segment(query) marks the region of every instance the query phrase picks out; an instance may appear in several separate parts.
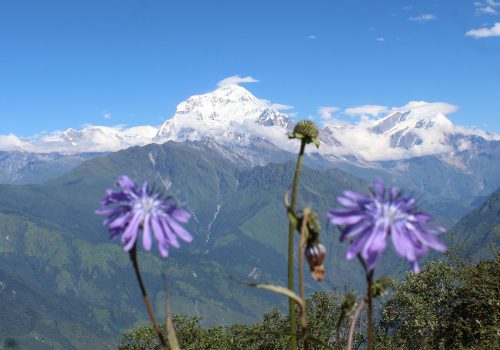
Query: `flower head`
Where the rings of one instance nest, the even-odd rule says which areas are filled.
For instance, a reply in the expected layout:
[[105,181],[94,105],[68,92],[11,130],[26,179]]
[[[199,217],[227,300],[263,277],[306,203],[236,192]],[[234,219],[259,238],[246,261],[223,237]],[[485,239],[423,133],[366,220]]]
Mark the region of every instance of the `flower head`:
[[317,125],[313,121],[309,120],[300,120],[295,126],[293,132],[289,136],[290,139],[295,138],[304,140],[306,144],[313,142],[318,148],[320,144],[318,137],[319,132]]
[[139,231],[142,230],[142,244],[145,250],[150,251],[152,244],[152,233],[158,242],[158,248],[162,256],[168,256],[168,246],[179,247],[178,237],[187,242],[192,242],[192,235],[178,223],[186,223],[190,217],[189,213],[162,199],[159,194],[149,190],[147,181],[139,188],[128,176],[121,176],[116,183],[118,190],[108,189],[105,196],[101,201],[101,208],[95,213],[108,216],[103,223],[109,230],[111,234],[110,238],[114,238],[121,234],[121,240],[124,245],[124,250],[129,251],[135,246]]
[[430,248],[442,252],[446,249],[445,245],[437,240],[436,233],[445,232],[443,228],[431,226],[432,216],[417,209],[415,200],[403,197],[396,187],[385,188],[382,181],[376,181],[372,194],[368,195],[361,194],[350,191],[345,191],[338,201],[344,208],[334,209],[329,212],[328,216],[332,224],[338,225],[341,232],[341,241],[347,239],[351,242],[345,257],[350,260],[359,253],[366,264],[368,270],[373,270],[379,254],[385,249],[387,236],[391,236],[392,242],[397,253],[411,263],[414,272],[419,272],[418,258],[426,254]]

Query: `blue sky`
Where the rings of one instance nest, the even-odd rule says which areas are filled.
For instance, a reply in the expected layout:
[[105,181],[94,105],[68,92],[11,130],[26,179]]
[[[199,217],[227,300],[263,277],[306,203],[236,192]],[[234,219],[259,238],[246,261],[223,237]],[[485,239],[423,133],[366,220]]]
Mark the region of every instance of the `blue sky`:
[[30,136],[41,132],[77,128],[86,123],[101,125],[158,125],[173,115],[177,104],[191,95],[212,91],[220,80],[232,75],[251,76],[260,82],[246,86],[257,96],[274,102],[295,106],[296,119],[319,116],[319,106],[335,106],[341,110],[362,105],[402,106],[410,101],[447,102],[460,108],[448,117],[456,124],[479,127],[500,134],[500,1],[438,0],[403,1],[344,0],[334,1],[237,1],[167,1],[139,0],[31,1],[0,1],[0,135],[13,133],[19,136]]

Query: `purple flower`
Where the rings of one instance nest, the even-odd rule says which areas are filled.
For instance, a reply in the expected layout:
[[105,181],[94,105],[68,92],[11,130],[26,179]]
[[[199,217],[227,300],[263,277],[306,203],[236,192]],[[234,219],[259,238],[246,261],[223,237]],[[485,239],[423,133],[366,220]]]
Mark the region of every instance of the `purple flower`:
[[403,197],[396,187],[385,189],[382,181],[376,181],[371,195],[367,195],[346,191],[336,200],[344,207],[329,211],[328,216],[332,224],[338,225],[341,232],[341,241],[346,239],[352,242],[345,256],[349,261],[359,253],[367,265],[368,270],[373,270],[379,255],[385,248],[387,236],[390,235],[396,252],[410,262],[415,273],[419,272],[418,258],[426,254],[430,247],[441,252],[446,250],[445,245],[437,240],[436,234],[446,231],[440,227],[433,228],[429,224],[433,219],[432,215],[419,211],[416,207],[416,200]]
[[116,184],[120,190],[108,189],[105,196],[101,201],[101,209],[97,210],[97,214],[109,216],[103,223],[111,233],[110,238],[114,238],[121,234],[121,240],[125,251],[130,251],[136,243],[139,230],[142,230],[142,245],[146,251],[150,251],[152,244],[152,233],[158,242],[158,247],[162,256],[168,256],[168,247],[172,246],[177,248],[180,246],[177,237],[187,242],[192,242],[192,235],[178,223],[186,223],[191,215],[187,212],[161,199],[159,194],[149,191],[147,181],[139,188],[128,176],[121,176]]

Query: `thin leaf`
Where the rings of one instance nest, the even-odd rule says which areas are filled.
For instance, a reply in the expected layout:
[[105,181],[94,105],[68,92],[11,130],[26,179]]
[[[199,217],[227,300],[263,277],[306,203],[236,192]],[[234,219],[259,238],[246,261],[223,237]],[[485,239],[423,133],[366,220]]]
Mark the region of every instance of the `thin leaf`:
[[166,297],[165,296],[166,308],[166,313],[165,318],[166,316],[167,334],[167,339],[169,344],[170,350],[181,350],[177,339],[175,330],[171,316],[170,307],[168,299],[167,276],[165,271],[163,274],[163,278],[164,286]]
[[167,336],[169,344],[171,350],[180,350],[180,346],[179,346],[174,327],[171,317],[170,312],[170,308],[168,302],[167,303],[167,313],[166,317],[167,321],[167,332],[168,332]]
[[316,146],[318,149],[320,146],[320,140],[317,138],[313,138],[312,141]]
[[298,225],[298,220],[294,214],[290,212],[288,212],[288,218],[290,223],[295,227],[299,226]]
[[239,283],[248,286],[267,290],[283,295],[296,302],[300,307],[304,307],[304,302],[302,298],[301,298],[296,294],[292,291],[285,287],[277,285],[267,284],[248,283],[239,281],[236,281]]

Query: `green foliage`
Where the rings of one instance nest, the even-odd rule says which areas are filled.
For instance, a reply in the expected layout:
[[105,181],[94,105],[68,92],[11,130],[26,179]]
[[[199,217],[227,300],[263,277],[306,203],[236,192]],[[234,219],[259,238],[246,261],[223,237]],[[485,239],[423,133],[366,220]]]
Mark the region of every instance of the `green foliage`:
[[410,274],[401,282],[396,282],[393,287],[394,291],[392,298],[383,305],[382,312],[381,330],[385,335],[384,340],[388,348],[393,347],[399,349],[457,349],[462,348],[491,349],[500,347],[500,301],[499,297],[500,285],[500,258],[490,261],[483,261],[477,264],[455,262],[433,261],[419,275]]
[[[289,346],[289,331],[288,318],[276,308],[263,314],[262,322],[248,325],[235,325],[227,327],[219,326],[208,328],[201,327],[201,317],[190,317],[176,314],[173,318],[178,340],[183,350],[196,350],[200,349],[213,350],[238,350],[242,349],[255,350],[286,350]],[[312,341],[311,350],[322,350],[324,346],[318,345],[318,341],[334,346],[335,338],[335,329],[339,315],[340,297],[336,294],[329,294],[322,292],[313,294],[306,302],[309,334],[316,342]],[[120,350],[134,350],[159,349],[159,342],[156,335],[151,327],[141,327],[124,334],[119,347]],[[166,329],[164,324],[163,331],[166,335]]]
[[470,256],[476,261],[492,258],[500,245],[500,189],[498,189],[493,193],[476,209],[461,219],[445,237],[448,245],[457,247],[459,255],[463,257]]
[[[482,350],[498,348],[500,344],[500,305],[499,296],[500,258],[492,261],[483,261],[477,264],[439,261],[432,262],[418,274],[408,274],[404,280],[393,284],[393,294],[380,308],[380,321],[377,328],[377,348],[382,349],[402,350],[451,349],[473,349]],[[174,316],[174,322],[181,347],[186,350],[205,349],[212,350],[284,350],[289,348],[288,319],[275,307],[271,312],[266,312],[260,322],[248,325],[221,326],[206,328],[202,326],[200,317]],[[334,348],[336,344],[336,330],[342,307],[341,295],[318,292],[311,295],[306,301],[309,334],[312,340],[310,350],[323,350],[322,343]],[[136,350],[159,349],[159,342],[151,327],[140,327],[125,334],[119,346],[119,350]],[[358,348],[364,344],[363,334],[366,330],[360,325],[355,334],[355,346]],[[340,325],[341,341],[345,344],[346,335],[350,320],[348,316]],[[299,349],[303,346],[299,341]]]
[[[242,279],[255,269],[258,273],[258,282],[270,282],[283,285],[286,248],[286,219],[283,213],[283,195],[293,174],[293,163],[271,164],[250,169],[237,166],[200,144],[170,143],[135,147],[86,162],[64,176],[39,185],[0,186],[0,281],[7,282],[6,293],[0,292],[1,315],[9,315],[0,318],[0,336],[14,336],[24,341],[23,347],[38,349],[44,344],[51,344],[48,348],[65,348],[78,347],[65,338],[72,334],[72,329],[80,329],[78,339],[93,341],[87,348],[104,348],[103,343],[112,346],[125,329],[138,325],[147,318],[128,257],[117,242],[108,242],[108,235],[94,211],[105,190],[121,175],[126,173],[137,179],[146,179],[160,186],[163,181],[172,184],[167,192],[194,214],[189,229],[195,236],[193,243],[180,250],[173,250],[167,262],[154,254],[140,255],[140,264],[158,316],[165,311],[161,273],[166,271],[172,284],[168,287],[174,313],[211,315],[198,322],[204,327],[237,322],[256,322],[264,310],[269,310],[274,305],[284,306],[282,299],[265,292],[240,288],[229,280],[231,276]],[[305,168],[303,172],[298,207],[312,206],[322,218],[342,189],[349,188],[363,193],[364,183],[337,170],[313,170]],[[328,251],[325,289],[349,283],[354,290],[364,284],[360,267],[344,259],[345,245],[338,244],[338,236],[331,227],[322,227],[324,234],[322,240]],[[279,325],[287,320],[277,311],[268,323],[225,328],[251,344],[259,329],[270,329],[274,332],[287,332]],[[405,265],[387,253],[385,262],[376,272],[396,276],[399,269]],[[287,339],[269,335],[262,345],[274,344],[278,349]],[[14,289],[20,294],[20,290],[26,290],[21,306],[11,294]],[[311,291],[317,286],[308,275],[306,290]],[[34,341],[36,336],[44,341]]]

